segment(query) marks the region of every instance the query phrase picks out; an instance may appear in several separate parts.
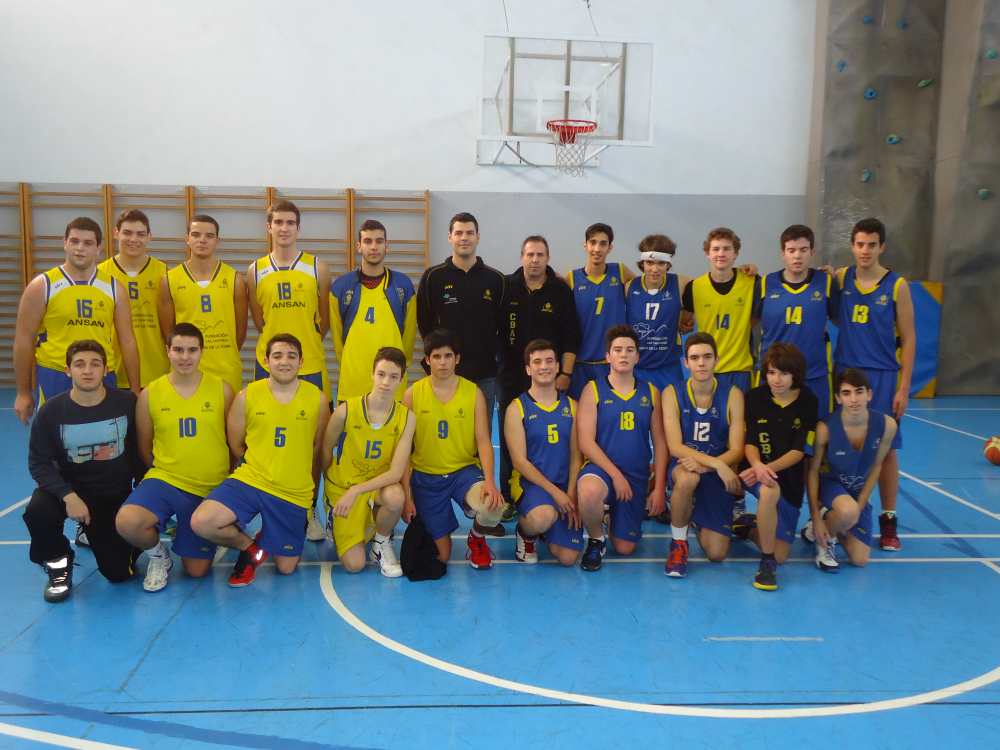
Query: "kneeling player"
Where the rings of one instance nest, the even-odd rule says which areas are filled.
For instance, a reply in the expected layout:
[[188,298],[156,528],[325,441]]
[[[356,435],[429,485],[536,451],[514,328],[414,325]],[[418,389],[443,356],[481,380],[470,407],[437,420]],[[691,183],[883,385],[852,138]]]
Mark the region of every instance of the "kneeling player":
[[873,390],[864,372],[849,368],[837,374],[834,381],[834,392],[838,407],[827,422],[817,424],[815,454],[810,464],[807,486],[813,528],[817,549],[815,561],[818,568],[825,572],[836,572],[838,565],[835,555],[835,545],[838,540],[845,545],[851,565],[863,566],[868,562],[873,535],[871,497],[898,426],[893,418],[868,408]]
[[176,325],[168,340],[169,373],[154,380],[139,396],[136,419],[139,453],[146,465],[152,467],[118,512],[116,522],[118,533],[136,547],[146,550],[149,560],[143,586],[146,591],[158,591],[166,586],[172,563],[170,554],[160,541],[160,535],[171,516],[177,516],[177,531],[171,550],[181,556],[184,572],[193,577],[202,577],[210,571],[216,545],[197,536],[191,529],[191,516],[204,497],[224,480],[230,468],[230,456],[226,436],[226,415],[233,398],[232,388],[217,376],[198,370],[205,341],[201,331],[190,322]]
[[395,400],[395,393],[405,376],[406,356],[396,347],[385,347],[376,351],[373,368],[373,386],[367,395],[348,398],[336,407],[325,431],[322,455],[327,466],[324,487],[327,508],[338,555],[345,570],[357,573],[365,567],[365,545],[374,538],[370,554],[372,561],[378,563],[383,576],[395,578],[403,574],[392,545],[391,534],[402,513],[405,495],[400,483],[408,466],[416,420],[411,411]]
[[568,395],[557,392],[555,382],[560,368],[553,343],[542,339],[535,339],[527,344],[524,354],[525,368],[531,379],[531,387],[511,403],[506,410],[504,431],[516,478],[512,483],[514,499],[517,503],[519,520],[516,530],[516,559],[528,563],[537,563],[536,538],[540,536],[560,563],[567,566],[574,564],[583,545],[576,499],[576,479],[581,465],[575,430],[575,403]]
[[732,533],[733,504],[742,494],[742,483],[733,469],[744,456],[744,396],[737,386],[721,387],[714,376],[717,354],[715,341],[711,334],[700,332],[690,335],[685,342],[685,360],[691,374],[681,394],[671,385],[664,390],[663,420],[670,453],[674,460],[672,468],[673,490],[671,497],[671,545],[665,568],[666,576],[683,577],[687,573],[688,545],[687,540],[688,524],[693,521],[698,527],[697,538],[707,557],[714,562],[722,561],[728,555]]
[[485,530],[498,524],[505,502],[494,480],[493,453],[485,397],[474,383],[455,374],[461,352],[456,338],[450,331],[435,329],[424,340],[425,359],[431,374],[414,383],[404,394],[404,404],[415,413],[416,424],[405,518],[408,522],[417,512],[435,542],[440,560],[447,563],[451,552],[451,534],[459,525],[452,507],[453,501],[461,506],[467,517],[476,519],[469,534],[467,558],[475,569],[491,568],[493,556],[484,538]]
[[[211,541],[241,551],[228,584],[237,588],[253,582],[257,566],[273,555],[278,573],[291,574],[296,570],[303,547],[308,510],[312,505],[319,468],[319,449],[329,413],[327,401],[322,391],[310,382],[297,379],[302,359],[302,347],[297,338],[289,334],[277,334],[268,341],[265,349],[268,377],[251,383],[236,396],[228,415],[227,428],[230,451],[245,461],[223,483],[211,491],[192,516],[191,525],[195,533]],[[259,514],[263,526],[255,539],[250,539],[244,529]]]
[[[581,470],[577,484],[580,514],[590,539],[580,565],[586,571],[597,571],[601,566],[606,549],[603,525],[604,508],[609,507],[610,535],[615,551],[622,556],[631,554],[642,535],[641,524],[646,514],[656,515],[664,511],[665,503],[665,471],[667,459],[659,395],[652,385],[634,376],[634,370],[639,358],[639,340],[634,330],[625,324],[609,328],[606,334],[606,356],[610,369],[608,376],[589,382],[583,391],[579,407],[578,436],[581,452],[588,462]],[[648,495],[650,459],[654,462],[654,488]]]
[[763,367],[767,382],[751,390],[747,397],[745,455],[748,466],[740,475],[741,480],[758,499],[755,531],[750,534],[761,550],[761,562],[753,585],[760,590],[777,590],[777,564],[785,562],[795,538],[804,493],[805,477],[804,456],[812,454],[819,404],[817,398],[805,384],[806,358],[794,345],[779,342],[771,345],[765,353]]

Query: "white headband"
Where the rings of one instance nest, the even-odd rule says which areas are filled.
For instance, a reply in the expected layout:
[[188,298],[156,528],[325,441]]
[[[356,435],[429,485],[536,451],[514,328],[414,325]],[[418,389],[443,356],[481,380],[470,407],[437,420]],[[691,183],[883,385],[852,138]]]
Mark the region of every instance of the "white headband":
[[671,253],[656,251],[644,251],[640,253],[639,262],[650,260],[651,261],[659,261],[671,263],[674,253],[670,252]]

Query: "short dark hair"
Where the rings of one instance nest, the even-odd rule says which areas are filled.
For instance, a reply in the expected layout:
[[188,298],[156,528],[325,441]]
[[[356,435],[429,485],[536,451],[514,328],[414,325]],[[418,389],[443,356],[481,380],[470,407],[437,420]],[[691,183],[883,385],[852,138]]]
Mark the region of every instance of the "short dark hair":
[[708,344],[712,349],[713,353],[717,356],[718,354],[716,341],[710,333],[701,331],[690,334],[684,342],[684,355],[686,359],[691,346],[701,344]]
[[787,242],[802,239],[808,240],[811,248],[815,246],[815,238],[813,230],[809,227],[801,224],[793,224],[785,229],[780,236],[780,243],[779,247],[782,252]]
[[475,216],[467,212],[459,212],[450,219],[448,232],[451,234],[455,223],[473,223],[478,235],[479,229],[479,225]]
[[84,352],[92,352],[98,354],[101,358],[104,364],[107,365],[107,357],[106,350],[98,341],[90,339],[85,339],[72,342],[66,349],[65,359],[67,368],[69,367],[74,356],[79,353]]
[[655,234],[644,237],[640,242],[638,248],[640,252],[659,252],[674,255],[677,247],[676,243],[670,238],[663,234]]
[[523,358],[526,367],[530,362],[531,355],[536,352],[549,350],[553,351],[558,359],[558,351],[553,343],[545,339],[539,338],[530,341],[525,348]]
[[119,230],[124,222],[141,222],[145,227],[147,232],[151,232],[151,226],[147,214],[140,209],[132,208],[127,208],[120,213],[116,221],[115,228]]
[[614,243],[614,232],[610,225],[600,222],[589,225],[585,231],[585,241],[589,241],[593,236],[599,233],[603,233],[607,236],[609,243]]
[[768,367],[784,372],[790,373],[792,377],[792,387],[798,389],[802,388],[805,380],[806,360],[802,352],[792,344],[784,342],[776,342],[769,347],[763,358],[763,369],[765,377]]
[[834,379],[834,393],[838,392],[841,386],[845,383],[853,387],[862,387],[871,391],[871,385],[867,376],[862,370],[855,368],[847,368],[838,372]]
[[220,235],[220,227],[218,221],[210,215],[204,214],[197,214],[192,216],[188,224],[188,232],[190,232],[191,226],[195,222],[212,224],[215,228],[217,237]]
[[70,221],[66,226],[64,234],[64,240],[68,239],[71,230],[90,231],[95,234],[97,244],[100,245],[103,239],[103,235],[101,227],[96,221],[89,217],[77,217]]
[[297,351],[300,358],[302,357],[302,346],[300,340],[292,334],[288,333],[278,333],[270,338],[267,343],[265,353],[265,357],[269,357],[271,353],[273,345],[277,343],[286,343],[294,347]]
[[170,333],[167,338],[167,345],[171,346],[175,338],[179,336],[189,337],[197,339],[200,348],[204,349],[204,338],[202,333],[198,327],[189,322],[182,322],[176,324]]
[[886,234],[886,229],[884,224],[881,220],[871,217],[858,221],[853,227],[851,233],[851,243],[853,244],[856,234],[860,232],[867,233],[877,233],[879,237],[879,245],[885,244]]
[[639,346],[639,337],[635,330],[630,326],[626,324],[620,324],[611,327],[606,331],[605,338],[605,352],[610,351],[613,341],[618,338],[630,338],[635,342],[637,350]]
[[530,235],[523,240],[521,248],[521,254],[523,255],[526,245],[530,242],[535,242],[543,244],[548,255],[550,252],[549,244],[544,236],[535,234],[537,235]]
[[358,230],[358,241],[361,241],[361,233],[365,231],[376,231],[381,230],[385,238],[387,239],[387,231],[385,226],[380,222],[374,219],[366,219],[361,225]]
[[423,339],[423,349],[426,356],[428,356],[436,349],[447,347],[451,349],[456,354],[461,354],[460,342],[458,335],[448,329],[440,328],[436,328],[428,333]]
[[721,239],[728,240],[732,243],[735,250],[738,254],[741,248],[741,241],[738,235],[731,229],[727,227],[718,227],[710,230],[703,244],[703,252],[708,253],[712,241]]
[[398,366],[404,374],[407,368],[406,358],[404,352],[395,347],[381,347],[376,353],[373,362],[373,371],[380,361],[387,361]]
[[291,212],[295,214],[297,225],[301,223],[300,214],[300,209],[292,202],[286,199],[280,199],[268,207],[267,216],[267,223],[270,224],[275,213],[280,212]]

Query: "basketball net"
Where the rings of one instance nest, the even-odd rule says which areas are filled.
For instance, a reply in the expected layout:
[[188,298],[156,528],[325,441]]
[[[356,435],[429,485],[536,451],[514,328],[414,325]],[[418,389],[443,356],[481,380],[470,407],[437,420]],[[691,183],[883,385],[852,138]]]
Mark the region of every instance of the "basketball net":
[[583,120],[552,120],[547,123],[547,129],[551,132],[555,149],[555,168],[565,174],[578,177],[585,176],[584,165],[586,159],[586,152],[590,141],[589,134],[595,131],[597,127],[597,122]]

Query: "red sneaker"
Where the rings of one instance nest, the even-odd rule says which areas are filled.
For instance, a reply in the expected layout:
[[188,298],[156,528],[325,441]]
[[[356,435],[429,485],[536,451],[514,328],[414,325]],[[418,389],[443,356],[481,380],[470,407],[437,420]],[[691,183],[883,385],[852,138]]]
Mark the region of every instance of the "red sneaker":
[[493,554],[488,545],[484,537],[475,535],[470,531],[467,541],[468,548],[466,556],[473,568],[480,569],[488,569],[492,567],[493,563]]
[[882,550],[893,551],[899,551],[901,548],[901,543],[898,537],[897,530],[897,519],[895,515],[889,516],[882,514],[879,516],[880,538],[880,546]]
[[263,563],[268,558],[268,554],[254,542],[245,550],[240,552],[236,563],[228,581],[229,587],[244,587],[249,585],[254,581],[257,567]]

